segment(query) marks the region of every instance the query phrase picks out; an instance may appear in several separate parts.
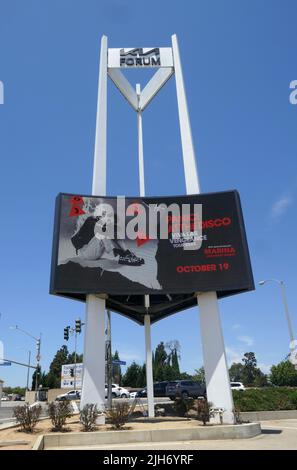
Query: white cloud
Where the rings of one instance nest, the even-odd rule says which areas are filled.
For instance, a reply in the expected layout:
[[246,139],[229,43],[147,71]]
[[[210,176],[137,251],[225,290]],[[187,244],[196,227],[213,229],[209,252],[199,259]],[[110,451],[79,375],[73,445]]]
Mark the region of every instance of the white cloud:
[[245,335],[240,335],[242,336],[238,336],[237,339],[241,342],[242,342],[248,346],[252,346],[254,343],[254,339],[252,337]]
[[244,352],[238,349],[226,346],[226,352],[228,365],[230,366],[234,363],[241,363],[244,355]]
[[283,215],[291,204],[292,204],[293,201],[292,198],[288,197],[289,196],[285,196],[281,198],[274,203],[271,210],[271,217],[275,219]]
[[124,353],[120,353],[120,359],[126,361],[133,361],[137,362],[138,361],[142,361],[143,359],[143,357],[137,353],[131,352],[122,352]]
[[241,328],[241,325],[239,324],[233,324],[232,327],[233,330],[236,330]]
[[263,373],[268,374],[270,373],[270,370],[272,365],[271,364],[269,365],[264,363],[260,363],[256,366],[260,368]]

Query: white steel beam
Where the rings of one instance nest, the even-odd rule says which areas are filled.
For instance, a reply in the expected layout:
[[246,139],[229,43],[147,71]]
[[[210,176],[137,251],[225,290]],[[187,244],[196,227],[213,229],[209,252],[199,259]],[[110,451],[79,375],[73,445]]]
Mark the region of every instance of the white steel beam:
[[108,74],[111,79],[115,85],[125,98],[135,111],[137,111],[138,107],[138,102],[137,95],[135,91],[129,82],[124,75],[119,69],[111,68],[109,69],[108,70]]
[[[223,409],[223,422],[227,424],[234,423],[233,404],[233,399],[231,390],[220,318],[218,301],[216,292],[198,293],[197,297],[200,313],[200,324],[206,380],[207,396],[208,401],[212,403],[214,408]],[[177,39],[176,35],[172,35],[172,44],[175,73],[182,148],[185,178],[187,194],[191,194],[200,193],[200,188],[194,148],[193,143],[186,97]],[[219,413],[211,421],[219,422]]]
[[145,108],[170,78],[174,74],[174,70],[171,66],[170,68],[160,68],[153,76],[142,91],[140,97],[140,109],[143,111]]
[[200,189],[198,175],[196,164],[195,153],[192,139],[192,135],[189,116],[186,96],[183,77],[178,44],[176,35],[172,35],[172,45],[175,74],[178,107],[181,137],[183,158],[187,194],[196,194],[200,192]]
[[[87,295],[86,304],[84,349],[84,359],[83,378],[81,402],[81,409],[88,403],[96,404],[100,411],[104,411],[105,407],[105,300],[99,298],[94,295]],[[106,195],[106,145],[107,111],[107,37],[103,36],[101,40],[101,46],[99,70],[98,96],[97,105],[96,128],[94,158],[92,192],[93,195]],[[106,422],[103,414],[98,420],[98,424]]]

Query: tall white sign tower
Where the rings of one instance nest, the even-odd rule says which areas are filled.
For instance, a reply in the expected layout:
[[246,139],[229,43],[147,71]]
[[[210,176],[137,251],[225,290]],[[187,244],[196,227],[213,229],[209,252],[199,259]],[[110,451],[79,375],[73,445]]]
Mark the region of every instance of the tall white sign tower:
[[[177,37],[173,34],[171,47],[127,48],[108,48],[107,37],[103,35],[101,43],[95,146],[92,195],[106,196],[107,120],[107,78],[110,78],[137,114],[140,197],[145,195],[145,187],[143,157],[142,112],[170,78],[175,77],[185,179],[187,194],[200,194],[200,187],[186,97]],[[232,394],[230,384],[217,296],[216,292],[200,292],[197,285],[197,298],[199,309],[201,336],[202,340],[208,400],[215,408],[223,410],[223,423],[234,423]],[[84,371],[81,404],[82,407],[87,403],[96,403],[99,409],[104,409],[105,397],[105,299],[95,295],[88,295],[86,305],[84,360]],[[145,331],[147,387],[149,416],[154,417],[153,377],[152,368],[151,333],[150,317],[147,313],[144,320]],[[155,68],[156,72],[142,91],[139,84],[133,87],[122,72],[130,68]],[[148,295],[144,297],[146,307],[150,306],[150,299]]]

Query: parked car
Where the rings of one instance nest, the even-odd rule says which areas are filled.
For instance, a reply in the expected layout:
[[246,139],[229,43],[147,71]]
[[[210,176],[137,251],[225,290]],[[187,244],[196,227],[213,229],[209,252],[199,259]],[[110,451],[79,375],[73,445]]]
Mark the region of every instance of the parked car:
[[[167,381],[161,381],[163,382],[158,382],[154,383],[154,396],[157,397],[165,397],[167,396],[166,391],[167,386],[169,382]],[[132,392],[130,395],[131,398],[140,397],[145,398],[143,397],[147,397],[147,389],[145,388],[140,391],[136,392]]]
[[240,382],[230,382],[231,388],[232,390],[245,391],[245,389],[244,385]]
[[24,399],[24,397],[22,395],[18,394],[16,394],[13,399],[15,401],[23,401]]
[[[119,398],[121,395],[121,393],[119,385],[115,384],[112,384],[112,398]],[[105,384],[105,398],[107,398],[108,394],[108,386],[109,385]]]
[[154,383],[154,396],[157,397],[165,397],[167,396],[166,393],[167,386],[169,382],[167,381],[160,381],[162,382],[158,382]]
[[81,397],[81,392],[78,390],[72,390],[68,392],[67,393],[58,395],[55,400],[59,401],[66,400],[79,400]]
[[1,401],[10,401],[8,396],[2,396]]
[[130,398],[130,393],[126,388],[120,387],[119,386],[120,396],[122,398]]
[[194,398],[198,398],[200,396],[206,397],[206,385],[192,380],[178,380],[169,382],[166,388],[166,395],[172,400],[178,397],[186,398],[190,397]]

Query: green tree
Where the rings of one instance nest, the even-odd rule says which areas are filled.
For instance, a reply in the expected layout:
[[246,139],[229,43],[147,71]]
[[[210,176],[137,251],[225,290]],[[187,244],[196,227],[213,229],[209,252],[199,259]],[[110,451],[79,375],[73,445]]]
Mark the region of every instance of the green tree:
[[205,384],[205,371],[204,367],[200,367],[199,369],[195,369],[195,374],[193,376],[193,380],[197,381],[197,382]]
[[135,362],[133,362],[127,369],[125,374],[124,375],[122,380],[123,386],[136,387],[138,387],[139,379],[140,381],[139,376],[143,377],[142,376],[142,367]]
[[18,386],[14,387],[3,387],[3,391],[6,395],[11,394],[15,394],[24,396],[26,391],[26,388]]
[[230,368],[229,371],[230,380],[233,381],[238,382],[236,381],[242,382],[243,380],[243,375],[244,365],[241,363],[233,363]]
[[165,375],[164,368],[167,362],[168,358],[167,351],[166,353],[164,342],[160,342],[157,346],[153,355],[153,372],[154,380],[157,381],[161,381],[165,380]]
[[178,340],[173,340],[169,342],[164,346],[170,351],[167,355],[167,361],[168,365],[171,369],[171,371],[167,368],[167,374],[166,380],[175,380],[180,378],[180,370],[178,361],[180,350],[180,344]]
[[271,367],[270,380],[272,384],[279,386],[297,386],[297,372],[295,369],[293,364],[287,360],[288,361],[283,361],[278,364]]
[[73,362],[69,362],[69,354],[68,349],[66,345],[63,345],[56,353],[51,363],[49,368],[49,372],[45,378],[44,382],[46,382],[48,387],[53,388],[60,388],[61,382],[61,373],[62,365]]
[[[121,366],[117,364],[112,364],[112,375],[114,383],[119,384],[120,386],[122,379]],[[120,357],[118,351],[116,350],[114,354],[112,356],[112,360],[120,360]]]
[[139,369],[141,369],[137,379],[137,384],[136,386],[140,388],[144,388],[146,385],[146,364],[142,364],[144,365]]
[[40,365],[39,368],[34,370],[34,373],[32,375],[32,381],[31,390],[33,391],[35,390],[36,382],[36,376],[38,376],[38,378],[37,382],[38,386],[41,384],[41,380],[42,376],[44,379],[44,375],[42,373]]
[[173,375],[177,378],[181,377],[180,376],[180,371],[178,359],[177,351],[175,348],[173,352],[172,351],[171,364]]
[[257,375],[257,361],[254,352],[246,352],[242,360],[244,364],[243,366],[242,379],[243,383],[246,385],[250,385],[254,384],[255,378]]
[[[74,364],[75,362],[75,352],[71,352],[73,353],[69,353],[66,364]],[[83,354],[76,354],[76,363],[82,363],[83,361]]]
[[254,352],[246,352],[242,360],[243,363],[233,363],[230,368],[229,371],[230,380],[235,382],[239,381],[246,385],[253,385],[257,387],[261,387],[267,385],[267,377],[257,366],[257,360]]

